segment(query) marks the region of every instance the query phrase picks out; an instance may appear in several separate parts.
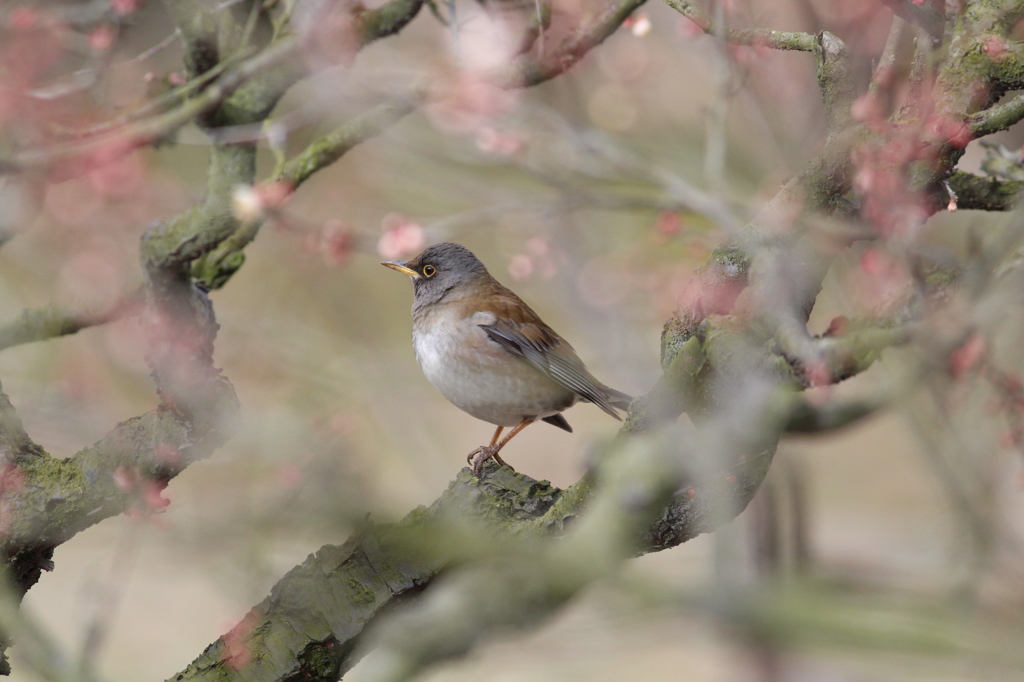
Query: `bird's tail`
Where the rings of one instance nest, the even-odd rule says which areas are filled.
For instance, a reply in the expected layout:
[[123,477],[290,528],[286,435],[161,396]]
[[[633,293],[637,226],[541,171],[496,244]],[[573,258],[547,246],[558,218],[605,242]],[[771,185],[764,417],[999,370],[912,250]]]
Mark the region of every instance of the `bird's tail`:
[[628,410],[631,403],[634,399],[634,397],[606,386],[605,388],[607,393],[609,403],[615,407],[624,411]]

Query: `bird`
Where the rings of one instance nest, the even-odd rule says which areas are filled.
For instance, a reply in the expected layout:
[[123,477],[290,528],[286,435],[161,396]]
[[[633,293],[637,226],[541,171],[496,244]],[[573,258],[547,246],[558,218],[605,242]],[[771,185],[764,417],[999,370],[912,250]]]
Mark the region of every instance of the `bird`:
[[[479,477],[487,460],[493,458],[500,466],[509,466],[498,454],[513,437],[538,419],[572,433],[572,428],[562,413],[579,401],[592,403],[621,422],[620,411],[626,411],[633,398],[600,382],[590,373],[572,346],[549,326],[517,295],[497,281],[469,248],[449,242],[432,245],[410,260],[388,260],[380,264],[409,276],[414,286],[412,337],[415,356],[426,378],[452,404],[474,417],[497,426],[489,445],[479,446],[466,457],[474,475]],[[504,428],[512,429],[501,439]]]

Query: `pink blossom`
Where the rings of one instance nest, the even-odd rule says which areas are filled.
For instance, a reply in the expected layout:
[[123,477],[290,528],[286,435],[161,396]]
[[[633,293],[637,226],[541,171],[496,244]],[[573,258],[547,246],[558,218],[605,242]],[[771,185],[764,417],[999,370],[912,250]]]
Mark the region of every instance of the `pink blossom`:
[[630,30],[635,37],[643,37],[650,33],[652,26],[650,19],[646,13],[642,12],[638,12],[623,21],[621,26]]
[[89,35],[89,45],[94,51],[101,52],[109,50],[113,45],[116,38],[116,33],[112,27],[105,25],[101,25],[92,30]]
[[981,335],[975,333],[970,336],[964,344],[951,353],[949,360],[949,370],[954,379],[962,377],[965,373],[979,364],[987,349],[987,343]]
[[414,255],[424,248],[426,241],[426,235],[424,229],[419,225],[408,220],[399,214],[394,213],[386,215],[382,222],[382,226],[385,230],[378,242],[377,247],[378,254],[384,259],[394,259]]
[[10,27],[17,30],[24,30],[32,28],[36,25],[39,20],[39,13],[33,8],[25,6],[20,6],[11,10],[7,18],[7,22]]
[[132,14],[140,8],[142,4],[142,0],[110,0],[111,8],[114,13],[119,16],[126,16]]
[[529,255],[520,253],[513,256],[508,265],[508,271],[511,278],[516,281],[521,281],[526,279],[533,273],[534,269],[533,261]]
[[340,436],[352,436],[357,430],[358,426],[354,417],[351,413],[344,411],[339,411],[331,416],[328,427],[332,432]]
[[694,21],[686,17],[680,17],[676,23],[676,30],[679,35],[685,38],[694,38],[704,34],[704,29]]
[[546,257],[549,253],[550,249],[550,245],[547,239],[539,236],[528,238],[526,245],[527,249],[537,256],[540,257]]
[[655,222],[655,229],[658,234],[664,237],[673,237],[679,234],[682,230],[683,222],[679,213],[675,211],[663,210],[658,213]]
[[490,121],[508,112],[516,101],[517,93],[499,87],[480,74],[466,71],[459,73],[455,78],[444,82],[431,93],[431,101],[427,108],[427,113],[432,122],[440,129],[450,134],[471,134]]
[[122,154],[120,148],[107,155],[96,154],[92,156],[88,173],[88,179],[91,187],[98,195],[106,197],[127,197],[136,193],[144,181],[146,173],[146,168],[139,153]]
[[502,132],[491,126],[483,126],[476,133],[476,146],[481,152],[505,156],[512,156],[522,151],[525,147],[525,142],[522,137],[514,133]]
[[302,473],[300,468],[293,462],[282,462],[276,469],[275,474],[275,478],[282,488],[289,490],[297,489],[302,484]]
[[1004,60],[1009,55],[1009,50],[1005,42],[1001,37],[992,35],[985,38],[982,49],[984,53],[994,61],[998,62]]
[[876,128],[884,122],[885,113],[877,96],[871,93],[866,93],[856,99],[851,106],[851,115],[855,120],[870,124],[872,128]]
[[141,501],[145,504],[146,508],[144,511],[151,513],[160,513],[164,511],[166,507],[170,505],[171,501],[161,495],[167,485],[167,480],[155,480],[147,479],[142,481],[140,485]]
[[343,220],[333,219],[327,221],[323,226],[317,244],[318,249],[321,253],[326,264],[332,266],[344,265],[351,257],[354,244],[352,225]]
[[273,182],[263,183],[256,186],[256,190],[264,206],[268,208],[276,208],[282,206],[291,196],[295,189],[292,183],[282,180]]
[[849,273],[844,289],[849,292],[857,306],[870,316],[884,317],[895,307],[901,304],[912,289],[910,274],[903,262],[891,256],[880,248],[869,248],[862,253],[858,267]]

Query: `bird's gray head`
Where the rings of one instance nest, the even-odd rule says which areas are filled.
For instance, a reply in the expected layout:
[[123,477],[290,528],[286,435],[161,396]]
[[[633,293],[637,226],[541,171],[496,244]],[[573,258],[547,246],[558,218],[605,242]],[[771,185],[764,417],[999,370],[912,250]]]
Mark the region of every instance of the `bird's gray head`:
[[414,283],[415,305],[438,301],[461,285],[470,283],[482,277],[489,277],[486,268],[474,254],[462,245],[446,242],[429,247],[416,257],[407,261],[386,261],[381,264],[410,276]]

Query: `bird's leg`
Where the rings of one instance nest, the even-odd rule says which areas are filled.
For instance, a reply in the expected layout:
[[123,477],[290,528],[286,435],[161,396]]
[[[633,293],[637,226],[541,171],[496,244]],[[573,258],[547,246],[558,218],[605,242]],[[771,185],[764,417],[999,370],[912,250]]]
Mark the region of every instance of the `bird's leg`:
[[527,426],[535,421],[535,417],[526,417],[518,424],[503,438],[499,441],[497,440],[503,427],[499,427],[492,441],[491,445],[478,448],[470,453],[469,460],[470,465],[474,474],[478,477],[482,471],[483,464],[489,459],[493,458],[500,464],[504,466],[508,466],[498,455],[501,449],[517,434]]
[[[488,447],[494,447],[505,428],[504,426],[499,426],[495,431],[495,437],[491,438]],[[496,462],[504,467],[507,467],[513,471],[515,471],[510,464],[506,463],[496,451],[494,457]],[[466,464],[473,464],[473,457],[483,449],[483,447],[478,447],[473,452],[466,456]]]
[[[492,448],[495,446],[505,426],[498,426],[490,444]],[[514,468],[507,464],[500,456],[496,450],[493,457],[500,466],[506,466],[514,471]]]
[[[503,426],[498,426],[493,436],[489,447],[494,447],[505,427]],[[478,448],[467,455],[467,464],[471,464],[473,458],[481,448]],[[494,457],[499,464],[508,466],[499,458]]]

